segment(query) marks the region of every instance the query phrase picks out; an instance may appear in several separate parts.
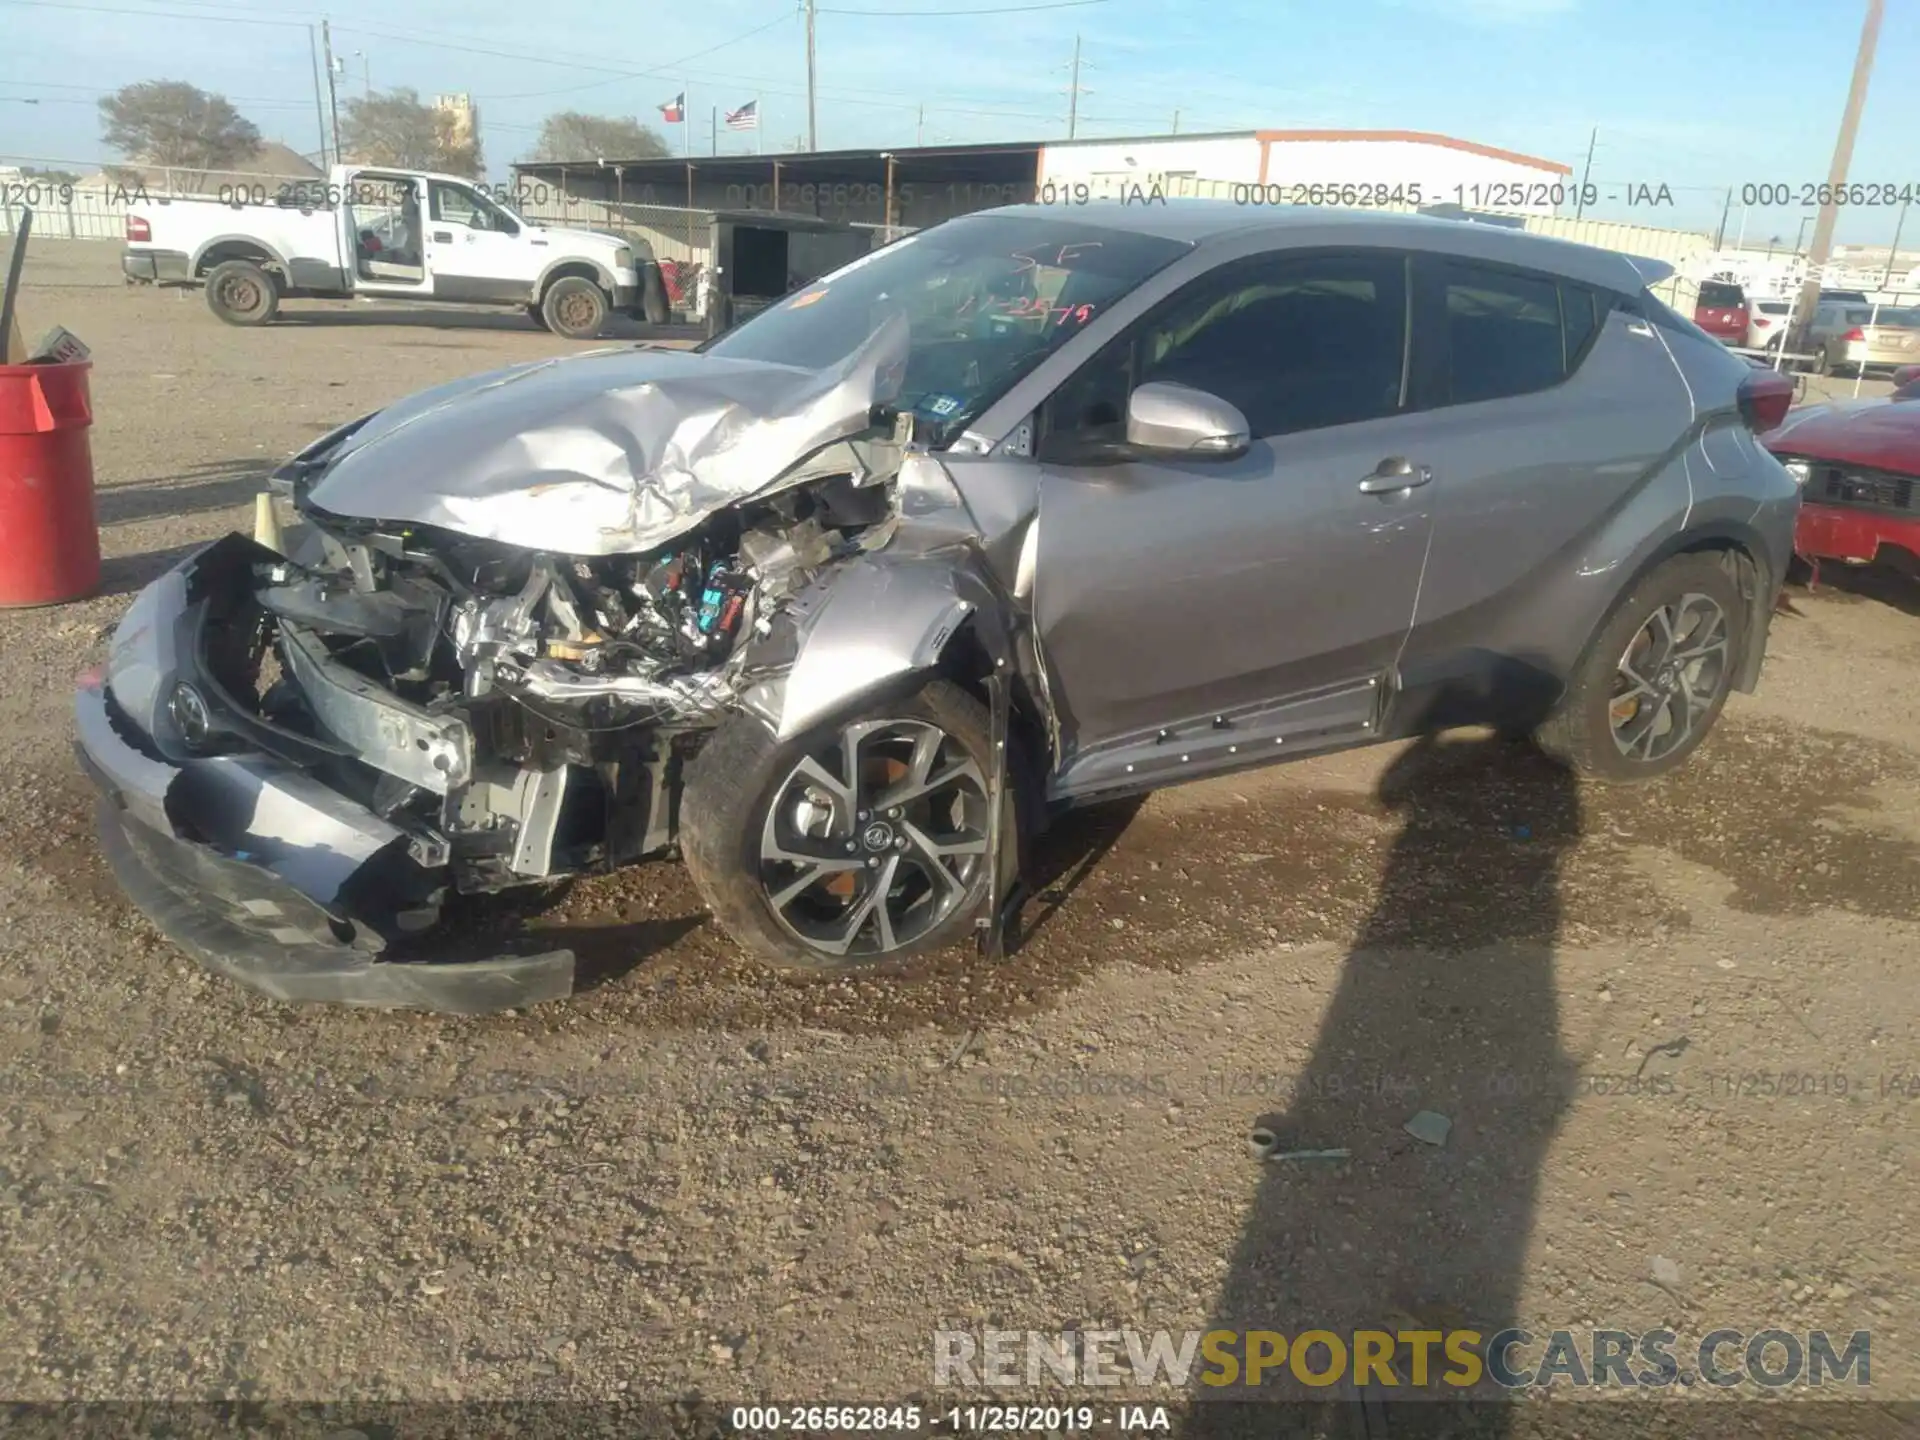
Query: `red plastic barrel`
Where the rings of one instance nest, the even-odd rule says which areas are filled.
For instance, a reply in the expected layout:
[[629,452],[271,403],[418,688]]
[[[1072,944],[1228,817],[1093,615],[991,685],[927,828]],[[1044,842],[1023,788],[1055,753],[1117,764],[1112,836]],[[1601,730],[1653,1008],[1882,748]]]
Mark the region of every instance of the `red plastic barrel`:
[[0,608],[62,603],[91,595],[100,583],[101,561],[89,436],[92,419],[88,382],[90,360],[59,364],[0,366]]

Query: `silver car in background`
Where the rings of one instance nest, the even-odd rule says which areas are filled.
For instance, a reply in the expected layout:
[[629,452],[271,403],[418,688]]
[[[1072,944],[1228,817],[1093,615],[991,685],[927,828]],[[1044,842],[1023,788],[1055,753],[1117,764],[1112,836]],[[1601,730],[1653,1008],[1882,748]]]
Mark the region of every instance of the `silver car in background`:
[[679,852],[719,921],[745,949],[776,965],[826,969],[891,962],[977,935],[992,950],[1014,914],[1026,841],[1069,806],[1470,722],[1529,732],[1570,765],[1604,780],[1652,779],[1687,759],[1734,690],[1756,685],[1798,510],[1794,481],[1753,439],[1785,413],[1790,383],[1731,354],[1647,292],[1667,267],[1518,232],[1427,217],[1192,204],[978,213],[903,239],[797,292],[694,354],[627,347],[526,364],[430,390],[322,437],[278,477],[300,517],[277,552],[237,534],[211,545],[141,593],[77,700],[80,754],[100,786],[102,841],[125,887],[165,931],[218,969],[283,998],[483,1011],[567,994],[569,953],[458,955],[441,936],[459,897],[545,884]]
[[1887,307],[1883,308],[1852,306],[1847,309],[1845,328],[1834,326],[1825,335],[1819,367],[1821,373],[1843,372],[1863,375],[1874,368],[1895,369],[1920,362],[1920,309]]

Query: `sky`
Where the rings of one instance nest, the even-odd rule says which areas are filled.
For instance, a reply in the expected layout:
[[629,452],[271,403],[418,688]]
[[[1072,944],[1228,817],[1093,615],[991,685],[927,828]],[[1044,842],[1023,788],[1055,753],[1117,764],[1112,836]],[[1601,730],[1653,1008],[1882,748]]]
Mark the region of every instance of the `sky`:
[[[1742,205],[1742,186],[1825,181],[1866,8],[1865,0],[1214,0],[817,0],[818,139],[822,149],[1064,138],[1075,37],[1082,51],[1079,136],[1140,136],[1180,132],[1261,128],[1429,130],[1586,168],[1597,186],[1668,186],[1675,204],[1656,211],[1601,204],[1597,217],[1715,230],[1732,191],[1726,236],[1792,243],[1805,207]],[[472,95],[493,180],[530,149],[543,116],[565,108],[659,122],[657,107],[685,90],[691,119],[667,138],[708,154],[712,113],[758,99],[764,134],[719,133],[721,153],[804,148],[807,70],[799,0],[706,0],[609,6],[598,0],[341,0],[325,11],[295,0],[0,0],[0,164],[59,162],[87,170],[112,157],[100,141],[96,97],[140,79],[180,79],[225,95],[268,136],[309,154],[319,146],[308,26],[329,20],[344,93],[399,87]],[[1920,188],[1920,2],[1892,0],[1849,178]],[[1894,233],[1898,204],[1843,210],[1837,240],[1885,245]],[[1920,218],[1912,219],[1902,241],[1920,248]]]

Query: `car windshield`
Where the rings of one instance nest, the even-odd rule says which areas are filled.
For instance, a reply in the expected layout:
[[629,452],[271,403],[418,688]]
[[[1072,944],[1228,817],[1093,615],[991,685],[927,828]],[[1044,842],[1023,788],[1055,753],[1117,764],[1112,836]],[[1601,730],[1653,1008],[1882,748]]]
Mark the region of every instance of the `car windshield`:
[[843,360],[895,313],[907,316],[911,347],[898,406],[916,416],[916,434],[936,445],[950,441],[978,414],[1092,319],[1192,247],[1185,242],[1041,217],[989,214],[964,217],[896,242],[806,286],[705,347],[712,354],[823,370]]
[[1909,328],[1920,328],[1920,309],[1907,308],[1903,309],[1888,308],[1880,310],[1874,324],[1880,327]]

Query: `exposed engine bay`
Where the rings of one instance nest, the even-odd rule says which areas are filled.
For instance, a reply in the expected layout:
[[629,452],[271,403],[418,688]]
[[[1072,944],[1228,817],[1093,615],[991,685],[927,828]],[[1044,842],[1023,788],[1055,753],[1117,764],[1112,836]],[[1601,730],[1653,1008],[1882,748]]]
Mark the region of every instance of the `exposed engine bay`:
[[457,892],[477,893],[621,866],[672,846],[677,770],[753,679],[748,640],[768,634],[784,606],[838,563],[884,542],[894,515],[893,489],[862,466],[717,513],[661,550],[646,555],[575,557],[528,550],[421,526],[397,527],[306,511],[289,560],[253,557],[252,602],[229,617],[214,670],[224,687],[274,728],[347,751],[315,768],[329,783],[410,835],[416,860],[446,873]]

